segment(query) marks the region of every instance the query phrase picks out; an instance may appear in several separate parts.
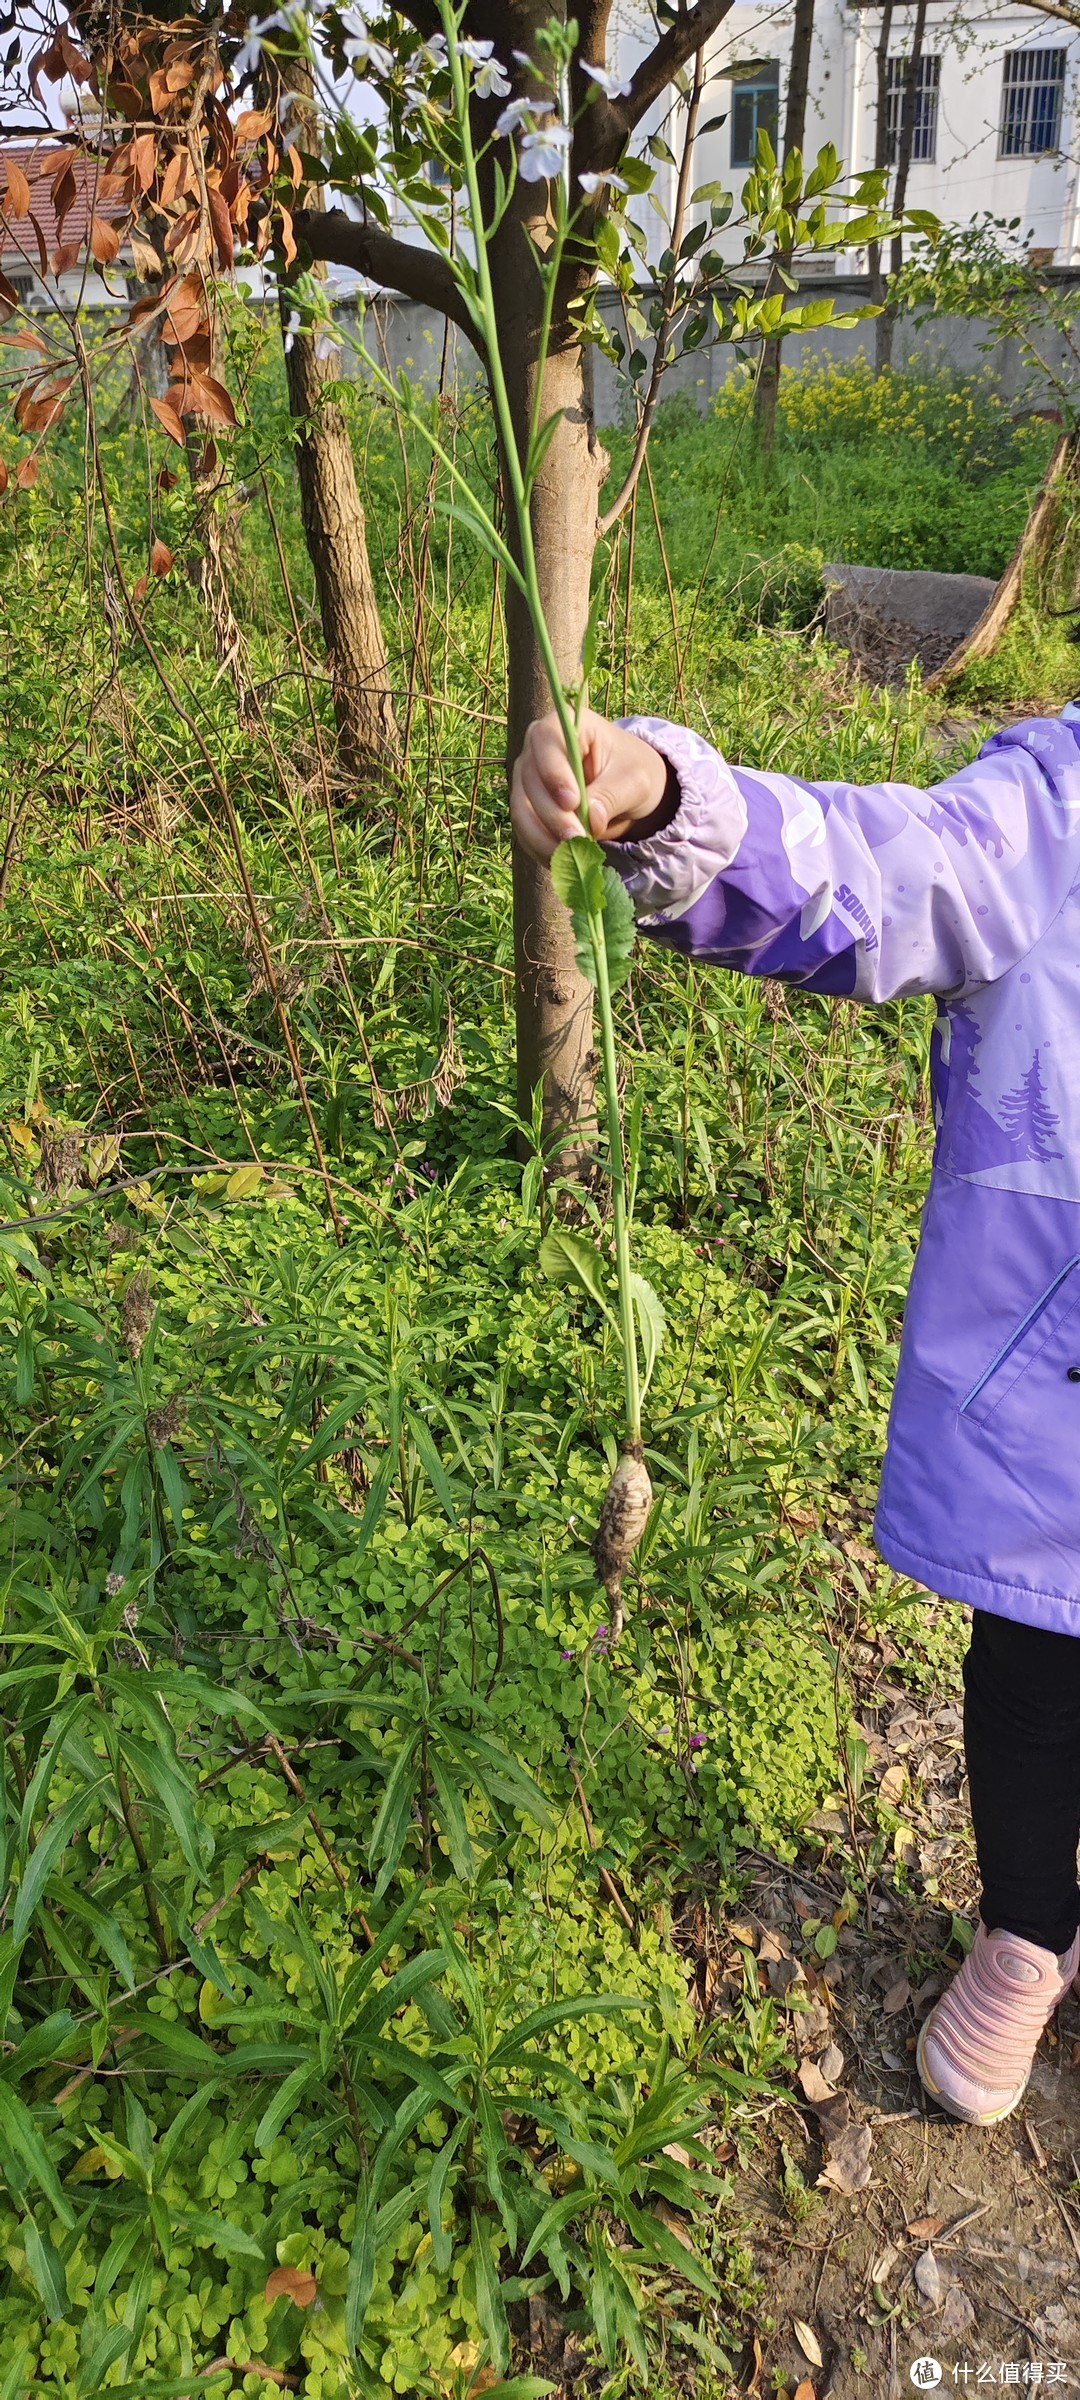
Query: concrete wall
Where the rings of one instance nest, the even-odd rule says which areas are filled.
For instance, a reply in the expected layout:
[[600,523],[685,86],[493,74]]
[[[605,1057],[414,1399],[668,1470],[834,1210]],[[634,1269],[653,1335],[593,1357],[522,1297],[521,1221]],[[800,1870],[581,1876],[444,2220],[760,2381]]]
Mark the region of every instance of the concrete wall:
[[[1007,398],[1022,404],[1038,403],[1045,394],[1031,386],[1030,372],[1015,341],[992,340],[990,325],[980,320],[940,315],[920,327],[901,319],[893,348],[897,366],[915,358],[932,361],[966,373],[987,373]],[[402,369],[429,390],[437,384],[444,353],[445,321],[434,312],[403,300],[378,301],[368,313],[364,340],[374,356],[396,374]],[[733,345],[718,343],[675,362],[665,378],[664,393],[687,391],[704,411],[738,363]],[[794,369],[812,358],[850,360],[860,352],[873,358],[874,322],[870,319],[847,329],[823,327],[787,337],[784,362]],[[595,352],[596,412],[600,424],[618,423],[629,410],[626,381],[600,352]],[[864,278],[846,276],[840,281],[804,282],[800,292],[805,301],[832,295],[839,310],[866,300],[869,288]],[[343,362],[345,373],[363,375],[364,366],[356,351],[356,306],[344,301],[336,311],[344,336]],[[478,373],[473,353],[464,338],[452,329],[447,354],[449,376],[468,383]],[[1043,346],[1049,357],[1057,349],[1063,369],[1067,362],[1066,346],[1050,337]],[[1080,277],[1060,279],[1080,299]]]

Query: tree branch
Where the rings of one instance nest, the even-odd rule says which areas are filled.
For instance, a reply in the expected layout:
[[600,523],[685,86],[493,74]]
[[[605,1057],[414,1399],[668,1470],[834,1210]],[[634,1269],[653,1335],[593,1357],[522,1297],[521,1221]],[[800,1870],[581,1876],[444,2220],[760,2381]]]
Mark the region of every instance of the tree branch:
[[314,258],[346,266],[376,283],[438,312],[459,326],[477,348],[477,336],[462,295],[445,260],[433,249],[429,250],[391,235],[373,221],[351,219],[341,210],[300,209],[295,212],[294,227],[298,239],[305,242]]
[[405,19],[423,38],[428,39],[440,30],[441,22],[438,11],[432,0],[393,0],[395,14]]
[[585,0],[577,11],[579,24],[579,55],[592,63],[602,65],[606,63],[606,47],[608,27],[614,0]]
[[[1080,29],[1080,5],[1070,4],[1070,0],[1025,0],[1025,4],[1028,5],[1038,13],[1058,19],[1076,29]],[[992,24],[996,19],[992,12],[988,20]],[[1000,14],[1005,15],[1004,9]]]
[[626,477],[615,499],[599,518],[597,529],[598,540],[605,537],[631,502],[643,467],[667,361],[668,342],[676,316],[690,295],[680,288],[678,264],[687,213],[696,133],[705,81],[704,53],[700,50],[696,53],[693,85],[688,108],[678,178],[677,193],[669,237],[669,247],[675,262],[663,288],[663,316],[654,336],[654,350],[648,386],[641,409],[633,454]]
[[635,71],[628,96],[613,104],[612,113],[616,119],[621,119],[625,139],[679,71],[711,38],[729,11],[733,0],[697,0],[697,4],[690,7],[671,23]]

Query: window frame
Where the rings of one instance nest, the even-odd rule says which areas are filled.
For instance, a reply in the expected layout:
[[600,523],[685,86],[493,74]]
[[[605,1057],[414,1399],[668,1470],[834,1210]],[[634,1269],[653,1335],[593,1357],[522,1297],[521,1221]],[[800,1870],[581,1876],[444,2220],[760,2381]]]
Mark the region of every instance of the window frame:
[[[744,71],[734,68],[729,72],[732,94],[730,145],[730,165],[732,169],[751,169],[755,162],[758,135],[763,128],[763,114],[758,95],[768,92],[772,105],[764,126],[776,150],[779,133],[780,61],[776,59],[758,62]],[[748,90],[754,94],[753,117],[753,138],[747,155],[739,155],[736,148],[736,130],[738,119],[737,95]]]
[[[1007,51],[1004,56],[997,157],[1001,160],[1030,159],[1060,155],[1067,68],[1066,44],[1030,45]],[[1038,124],[1035,94],[1052,95],[1051,139],[1036,142],[1031,139],[1033,126]],[[1055,62],[1056,72],[1039,74],[1034,61]],[[1021,71],[1021,62],[1033,62],[1030,72]]]
[[[936,164],[939,112],[941,55],[921,51],[917,64],[915,115],[911,160],[912,166]],[[911,54],[895,53],[888,56],[886,63],[886,164],[891,167],[897,163],[902,125],[904,89]]]

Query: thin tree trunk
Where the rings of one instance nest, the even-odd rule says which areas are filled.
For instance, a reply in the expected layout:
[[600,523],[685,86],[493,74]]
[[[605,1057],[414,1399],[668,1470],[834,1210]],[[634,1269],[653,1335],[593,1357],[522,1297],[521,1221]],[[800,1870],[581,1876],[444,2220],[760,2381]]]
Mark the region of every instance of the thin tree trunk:
[[[531,1120],[534,1089],[542,1084],[545,1138],[558,1143],[552,1163],[567,1173],[580,1166],[595,1141],[595,1088],[598,1059],[594,1048],[591,987],[579,969],[569,914],[555,892],[549,873],[515,846],[513,859],[519,1110]],[[599,494],[609,462],[595,435],[588,360],[563,312],[558,308],[543,381],[541,419],[563,412],[534,487],[532,521],[541,592],[560,673],[567,682],[577,677],[588,614]],[[522,451],[535,391],[539,310],[537,280],[522,224],[510,213],[492,247],[492,266],[510,398]],[[530,721],[549,710],[552,698],[538,643],[523,599],[511,583],[506,596],[508,643],[508,764],[515,760]]]
[[[881,175],[888,162],[888,62],[893,16],[893,0],[884,0],[875,57],[876,74],[874,171]],[[883,265],[883,245],[879,240],[869,244],[868,256],[870,299],[879,309],[884,306],[887,294]]]
[[930,692],[953,682],[969,664],[992,653],[1022,595],[1025,573],[1032,567],[1038,570],[1051,554],[1070,495],[1075,506],[1077,473],[1080,462],[1080,432],[1066,431],[1060,435],[1020,539],[987,606],[977,622],[925,684]]
[[[927,0],[917,0],[911,50],[905,74],[895,184],[892,199],[892,215],[902,217],[906,204],[907,187],[913,151],[920,67],[927,12]],[[895,302],[890,296],[876,322],[876,361],[879,374],[891,366],[897,311]],[[890,292],[903,264],[903,235],[898,232],[892,236],[890,251]]]
[[[296,455],[303,528],[315,584],[330,676],[341,763],[351,781],[363,785],[379,780],[401,754],[388,663],[367,546],[365,510],[359,492],[347,418],[332,389],[339,379],[337,353],[320,356],[318,334],[301,328],[288,335],[291,306],[287,270],[279,255],[279,285],[289,406],[297,430]],[[318,148],[310,63],[301,53],[281,60],[282,77],[296,97],[303,147]],[[322,191],[313,191],[308,202],[313,211],[325,206]],[[325,278],[326,266],[316,263],[313,273]]]
[[[782,157],[804,150],[815,0],[796,0],[792,45],[787,88]],[[754,398],[754,418],[759,444],[766,455],[771,453],[774,443],[782,360],[783,335],[777,335],[764,341]],[[783,277],[790,270],[791,252],[776,253],[766,287],[767,295],[783,287]]]

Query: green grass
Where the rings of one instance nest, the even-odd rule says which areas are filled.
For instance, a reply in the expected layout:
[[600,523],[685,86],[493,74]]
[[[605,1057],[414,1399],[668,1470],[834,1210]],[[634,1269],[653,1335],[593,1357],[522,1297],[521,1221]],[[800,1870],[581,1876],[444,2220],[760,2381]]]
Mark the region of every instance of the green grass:
[[[587,1544],[617,1442],[620,1377],[600,1311],[543,1282],[536,1177],[515,1156],[509,875],[486,567],[425,503],[415,458],[401,541],[402,466],[384,413],[354,394],[392,651],[415,657],[417,584],[427,645],[403,791],[337,807],[341,874],[333,872],[310,721],[252,461],[265,458],[330,738],[277,387],[265,368],[240,460],[248,480],[232,586],[264,719],[241,718],[192,588],[179,570],[153,597],[153,630],[234,798],[347,1239],[340,1247],[198,747],[132,642],[109,640],[97,521],[87,591],[76,441],[0,521],[0,555],[15,643],[2,748],[6,792],[27,807],[0,930],[4,1225],[44,1211],[35,1233],[0,1231],[6,1598],[0,1697],[8,1740],[8,1896],[0,1933],[5,2082],[24,2102],[1,2196],[0,2387],[10,2400],[184,2388],[214,2358],[263,2362],[313,2400],[393,2391],[462,2394],[539,2282],[637,2390],[661,2295],[670,2389],[725,2390],[749,2286],[719,2187],[696,2196],[711,2295],[674,2285],[652,2204],[694,2202],[695,2124],[722,2125],[785,2057],[772,2005],[701,2034],[672,1928],[686,1891],[730,1883],[745,1840],[791,1854],[805,1819],[836,1783],[848,1708],[836,1654],[856,1630],[889,1625],[916,1681],[954,1655],[960,1620],[924,1641],[917,1595],[843,1547],[867,1528],[930,1149],[923,1003],[874,1014],[693,971],[643,946],[621,1006],[621,1047],[644,1135],[634,1238],[671,1328],[647,1411],[657,1509],[622,1651],[609,1655]],[[979,738],[950,732],[919,687],[871,694],[804,624],[816,553],[859,550],[891,500],[903,563],[954,564],[955,526],[981,527],[983,572],[1006,554],[1045,450],[979,390],[897,381],[911,477],[886,473],[895,424],[860,438],[864,391],[788,392],[772,475],[730,456],[736,399],[699,426],[668,406],[653,457],[677,598],[676,628],[643,506],[631,607],[616,593],[594,690],[600,705],[684,709],[737,756],[807,774],[928,780]],[[1069,645],[1032,607],[949,710],[1056,704],[1071,689]],[[112,498],[133,572],[147,537],[137,440],[120,421],[106,443]],[[387,1929],[388,2030],[362,1984],[369,1942]],[[182,481],[158,496],[159,528],[183,557],[188,501]],[[724,476],[729,499],[691,636],[693,595]],[[315,2302],[265,2292],[278,2265],[317,2276]],[[546,2009],[525,2060],[498,2049],[531,2012]],[[485,471],[484,425],[467,408],[456,437]],[[210,2387],[230,2400],[265,2386],[234,2371]]]

